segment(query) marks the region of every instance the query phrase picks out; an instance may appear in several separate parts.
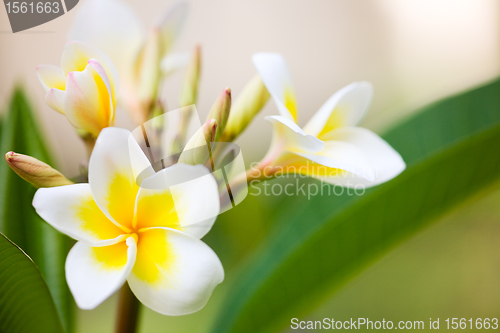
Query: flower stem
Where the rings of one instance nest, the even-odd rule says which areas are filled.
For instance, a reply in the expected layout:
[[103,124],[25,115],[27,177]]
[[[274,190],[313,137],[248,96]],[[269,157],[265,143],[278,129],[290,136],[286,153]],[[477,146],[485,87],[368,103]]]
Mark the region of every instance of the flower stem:
[[90,133],[87,133],[80,136],[84,142],[87,153],[88,160],[89,159],[91,155],[96,142],[96,138],[91,135]]
[[120,290],[119,300],[118,311],[116,322],[116,326],[115,333],[135,333],[137,330],[139,313],[140,307],[140,303],[130,289],[130,288],[126,282]]

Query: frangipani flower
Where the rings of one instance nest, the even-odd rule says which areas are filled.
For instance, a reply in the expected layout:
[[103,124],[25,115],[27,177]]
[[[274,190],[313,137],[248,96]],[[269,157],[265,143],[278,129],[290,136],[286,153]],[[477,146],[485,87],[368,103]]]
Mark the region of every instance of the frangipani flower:
[[128,110],[135,121],[140,124],[145,121],[157,95],[162,71],[165,75],[169,74],[176,68],[187,65],[189,58],[188,54],[167,56],[185,21],[188,11],[188,6],[186,2],[180,2],[173,6],[170,11],[154,22],[148,32],[133,10],[125,3],[115,0],[89,0],[80,5],[72,27],[68,36],[70,40],[77,40],[89,43],[103,50],[110,57],[117,67],[121,82],[119,98],[121,105]]
[[[55,228],[78,241],[70,251],[66,261],[66,278],[71,291],[79,307],[83,309],[93,309],[117,290],[126,280],[137,298],[146,306],[160,313],[168,315],[180,315],[195,312],[204,306],[216,285],[222,282],[224,274],[222,266],[216,254],[200,240],[210,229],[219,211],[219,202],[217,186],[213,177],[205,167],[178,164],[155,173],[145,155],[126,129],[108,128],[103,130],[97,140],[89,165],[89,183],[39,189],[35,194],[33,205],[39,215]],[[195,180],[196,186],[189,186]],[[137,178],[144,180],[138,184]],[[175,186],[182,183],[188,186]],[[196,223],[201,219],[204,223]]]
[[102,129],[113,124],[115,115],[115,92],[118,86],[118,74],[111,60],[100,50],[90,45],[80,42],[70,42],[65,45],[61,60],[61,66],[47,65],[39,65],[35,71],[46,93],[45,99],[49,106],[55,110],[65,115],[72,125],[76,128],[97,137]]
[[297,105],[290,75],[283,57],[279,54],[261,53],[253,56],[253,61],[262,79],[278,108],[280,115],[265,117],[275,127],[270,149],[263,161],[263,166],[276,167],[291,167],[294,171],[314,177],[333,184],[352,187],[359,184],[367,187],[377,185],[393,178],[405,169],[405,164],[400,155],[386,142],[374,133],[367,129],[356,127],[368,109],[373,95],[371,83],[365,82],[355,82],[341,89],[327,100],[310,120],[302,130],[297,123]]

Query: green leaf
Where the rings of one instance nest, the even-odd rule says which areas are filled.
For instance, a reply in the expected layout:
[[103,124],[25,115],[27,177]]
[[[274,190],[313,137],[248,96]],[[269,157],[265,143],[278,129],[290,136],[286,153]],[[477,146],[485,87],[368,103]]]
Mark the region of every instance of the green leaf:
[[[65,279],[64,267],[65,259],[72,243],[70,239],[57,231],[43,221],[36,213],[31,204],[36,189],[22,179],[10,169],[6,162],[0,162],[0,231],[21,247],[33,260],[39,268],[50,290],[66,331],[71,332],[73,325],[74,302],[67,286]],[[16,89],[11,100],[6,119],[3,119],[0,144],[2,154],[12,151],[32,156],[51,165],[48,152],[44,144],[31,109],[24,94],[20,89]]]
[[368,265],[457,205],[492,187],[500,178],[500,81],[496,81],[478,89],[441,101],[426,108],[412,118],[391,130],[383,137],[403,156],[408,168],[399,176],[386,184],[367,190],[363,196],[318,196],[294,205],[282,204],[281,216],[274,229],[235,279],[213,330],[218,333],[233,332],[277,332],[289,326],[291,318],[300,318],[308,313]]
[[51,297],[50,292],[39,271],[34,263],[21,249],[2,234],[0,232],[0,332],[11,333],[31,333],[35,332],[40,333],[53,333],[64,332],[54,303]]

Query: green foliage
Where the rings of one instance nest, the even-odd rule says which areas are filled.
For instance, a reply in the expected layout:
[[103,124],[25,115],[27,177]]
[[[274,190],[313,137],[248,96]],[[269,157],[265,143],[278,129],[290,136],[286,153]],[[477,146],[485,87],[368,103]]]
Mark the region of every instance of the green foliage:
[[64,333],[54,302],[51,297],[49,290],[36,266],[26,254],[18,247],[2,234],[0,234],[0,332],[11,333]]
[[492,186],[500,177],[500,155],[497,148],[500,144],[500,80],[483,87],[442,101],[426,108],[412,118],[391,130],[383,137],[403,156],[408,168],[394,180],[369,190],[362,196],[316,196],[309,201],[301,200],[301,204],[294,198],[284,201],[277,210],[278,220],[257,251],[234,279],[213,331],[218,333],[233,332],[277,332],[290,325],[290,319],[306,315],[350,279],[388,251],[434,221],[437,217]]
[[[72,330],[74,302],[65,281],[64,267],[65,259],[72,242],[69,238],[61,234],[43,221],[36,213],[31,204],[35,189],[11,170],[6,162],[2,161],[0,165],[0,231],[8,237],[28,254],[37,265],[49,288],[64,326],[68,332]],[[16,89],[12,97],[6,118],[3,118],[0,142],[0,152],[5,153],[12,151],[32,156],[44,162],[51,164],[48,152],[44,144],[31,109],[24,94],[20,89]]]

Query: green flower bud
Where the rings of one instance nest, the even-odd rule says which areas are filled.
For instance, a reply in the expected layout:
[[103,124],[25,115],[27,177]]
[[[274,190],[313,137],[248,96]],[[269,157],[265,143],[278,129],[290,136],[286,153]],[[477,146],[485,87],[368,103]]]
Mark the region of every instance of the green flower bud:
[[200,46],[197,46],[194,51],[187,69],[186,75],[184,80],[181,92],[180,103],[179,101],[180,107],[188,106],[196,103],[197,99],[199,78],[200,74],[201,50]]
[[6,153],[5,157],[6,161],[13,171],[17,173],[22,178],[37,188],[46,187],[53,187],[73,184],[73,182],[69,180],[58,171],[33,157],[15,153],[13,151]]
[[149,113],[154,105],[157,96],[159,84],[160,84],[161,73],[159,69],[161,59],[160,48],[160,32],[156,29],[152,29],[140,54],[139,55],[136,66],[138,83],[137,87],[139,100],[143,110],[146,114],[143,115],[144,119],[147,119]]
[[214,119],[217,121],[217,129],[215,137],[215,141],[218,141],[224,131],[230,113],[231,107],[231,91],[229,88],[225,88],[220,94],[215,102],[212,107],[207,117],[207,120]]
[[249,81],[234,103],[222,136],[221,141],[229,142],[232,141],[241,134],[253,119],[261,110],[269,99],[270,95],[258,74]]
[[193,135],[187,143],[184,149],[179,158],[178,162],[193,165],[201,164],[204,165],[210,158],[210,143],[214,142],[217,128],[217,123],[215,119],[211,119],[206,121],[204,125]]

